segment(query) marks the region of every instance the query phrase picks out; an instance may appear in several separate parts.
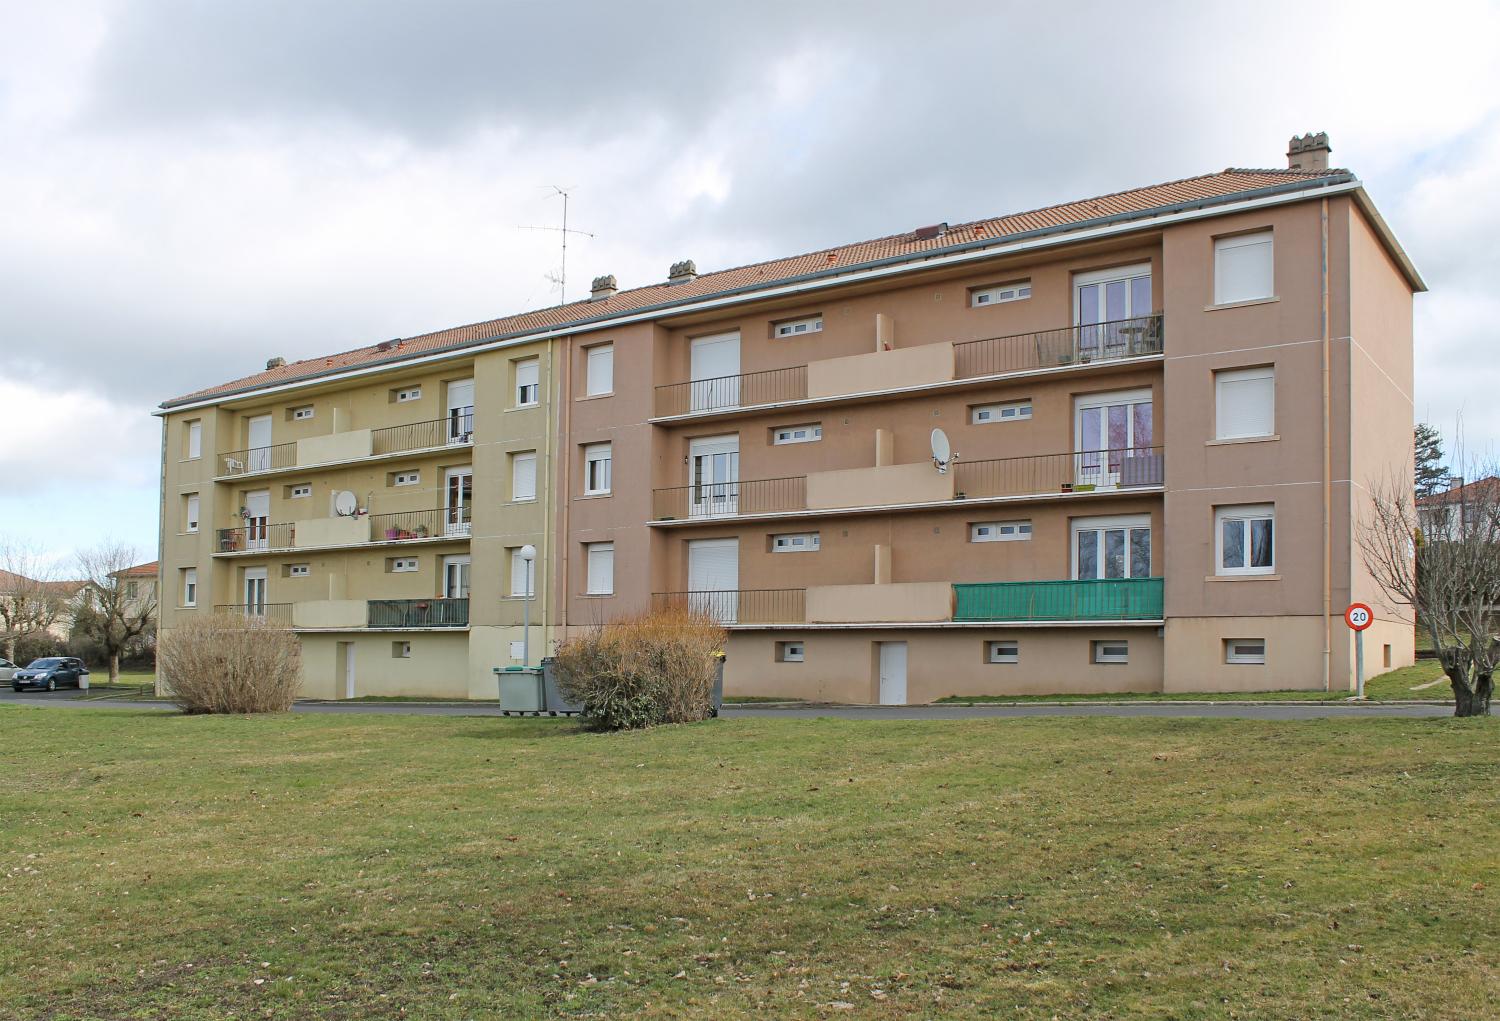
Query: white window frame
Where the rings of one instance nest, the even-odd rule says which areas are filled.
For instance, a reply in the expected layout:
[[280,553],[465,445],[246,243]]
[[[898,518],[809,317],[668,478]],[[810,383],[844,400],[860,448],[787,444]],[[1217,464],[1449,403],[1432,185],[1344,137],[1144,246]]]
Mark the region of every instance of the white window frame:
[[198,581],[196,568],[187,568],[182,571],[182,605],[186,608],[197,607],[197,591]]
[[[1128,639],[1106,639],[1104,640],[1092,640],[1091,645],[1091,661],[1097,665],[1119,665],[1128,664],[1129,660]],[[1123,652],[1113,652],[1114,647],[1123,647]]]
[[969,542],[976,542],[1030,541],[1033,531],[1032,522],[1028,519],[1020,520],[976,522],[971,523],[969,529]]
[[[1274,366],[1261,366],[1252,368],[1215,370],[1214,374],[1215,410],[1215,438],[1221,440],[1241,439],[1272,436],[1276,433],[1275,370]],[[1226,385],[1253,383],[1264,379],[1269,382],[1269,401],[1264,428],[1249,431],[1232,429],[1224,418],[1227,405],[1225,398]]]
[[[1234,665],[1263,665],[1266,661],[1266,643],[1264,638],[1236,638],[1224,640],[1224,663]],[[1258,645],[1260,652],[1249,651]]]
[[815,552],[820,550],[820,532],[798,532],[773,534],[771,538],[771,553],[792,553]]
[[[1123,579],[1153,577],[1149,562],[1146,574],[1138,575],[1131,572],[1132,565],[1131,530],[1146,528],[1151,534],[1152,558],[1156,555],[1156,538],[1150,514],[1076,518],[1070,524],[1069,536],[1071,577],[1076,580],[1109,580],[1105,567],[1106,547],[1104,533],[1111,530],[1121,530],[1125,531],[1124,570]],[[1101,569],[1097,578],[1079,579],[1079,532],[1094,531],[1099,533],[1096,543],[1096,561]]]
[[[516,408],[537,407],[540,403],[540,358],[529,358],[514,362],[515,384],[514,396]],[[523,374],[534,376],[531,382],[523,382]]]
[[823,435],[821,423],[801,423],[793,425],[777,427],[772,430],[772,445],[787,445],[820,441]]
[[777,641],[775,650],[777,662],[800,664],[805,662],[805,640],[800,640]]
[[986,663],[999,665],[1010,664],[1017,664],[1019,660],[1019,640],[988,640],[986,644]]
[[[515,452],[511,456],[511,502],[534,502],[537,498],[537,466],[538,460],[536,451]],[[521,467],[527,463],[531,464],[530,475],[530,492],[524,492],[521,483]]]
[[395,403],[407,403],[416,401],[421,399],[422,395],[422,386],[413,386],[415,387],[398,388],[395,392]]
[[[1271,228],[1254,232],[1214,238],[1214,305],[1231,305],[1275,298],[1275,269],[1274,232]],[[1230,291],[1225,269],[1228,264],[1224,253],[1236,252],[1239,258],[1248,255],[1243,249],[1265,249],[1266,264],[1264,270],[1266,278],[1258,289],[1265,293],[1238,293]]]
[[419,558],[415,557],[397,557],[392,559],[391,564],[391,573],[415,573],[419,571]]
[[614,594],[614,566],[615,544],[610,541],[604,542],[585,543],[585,571],[586,577],[585,594],[595,596]]
[[1033,416],[1032,400],[1026,400],[975,405],[971,407],[971,424],[991,424],[1015,421],[1030,420]]
[[398,471],[393,474],[393,479],[392,484],[399,487],[412,486],[420,484],[420,470],[410,470],[408,471]]
[[185,502],[184,533],[196,533],[200,531],[201,511],[201,504],[200,493],[186,494]]
[[288,577],[310,577],[310,564],[302,563],[304,564],[292,564],[288,565]]
[[509,547],[511,567],[510,591],[509,595],[513,598],[534,598],[535,594],[537,569],[536,560],[532,563],[529,580],[530,584],[530,592],[525,591],[528,581],[525,561],[521,556],[521,547]]
[[[612,442],[585,444],[583,450],[584,472],[584,495],[608,495],[612,490]],[[603,463],[603,467],[596,471],[594,465]]]
[[202,458],[202,419],[190,421],[186,423],[187,433],[187,447],[186,460],[192,460]]
[[[1214,533],[1215,571],[1218,576],[1245,576],[1270,575],[1276,573],[1276,529],[1274,504],[1247,504],[1216,507],[1214,513]],[[1269,520],[1271,524],[1271,563],[1266,566],[1251,566],[1252,552],[1251,544],[1253,528],[1250,523],[1258,520]],[[1226,567],[1224,561],[1224,525],[1229,522],[1237,522],[1242,524],[1242,537],[1246,566],[1238,567]]]
[[613,359],[614,349],[613,343],[606,343],[585,348],[585,396],[604,396],[614,393]]
[[823,314],[816,315],[781,321],[773,323],[773,338],[780,339],[802,336],[823,331]]
[[982,288],[975,288],[970,291],[970,307],[978,308],[1028,299],[1032,296],[1032,283],[1030,279],[1024,279]]
[[309,498],[312,494],[312,484],[295,484],[290,487],[289,499],[298,499]]
[[292,421],[304,421],[313,419],[315,415],[315,408],[312,404],[298,407],[292,409]]

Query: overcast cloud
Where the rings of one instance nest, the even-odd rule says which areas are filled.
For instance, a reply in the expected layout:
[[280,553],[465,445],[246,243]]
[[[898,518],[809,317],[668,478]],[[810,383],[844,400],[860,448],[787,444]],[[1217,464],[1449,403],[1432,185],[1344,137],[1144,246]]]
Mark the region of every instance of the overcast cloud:
[[1500,71],[1491,49],[1500,27],[1495,5],[1154,4],[1133,12],[1114,4],[900,3],[600,4],[460,2],[0,3],[0,409],[0,527],[60,552],[116,534],[154,551],[159,430],[148,414],[161,399],[257,370],[269,356],[305,357],[554,303],[555,235],[517,227],[555,223],[561,209],[546,185],[572,186],[572,225],[596,233],[570,247],[570,292],[576,298],[594,275],[613,271],[625,287],[656,281],[681,257],[709,270],[945,220],[956,222],[1234,166],[1281,166],[1290,133],[1329,130],[1336,162],[1361,176],[1433,288],[1418,300],[1418,413],[1450,432],[1461,410],[1471,448],[1500,438],[1500,369],[1489,355],[1500,314]]

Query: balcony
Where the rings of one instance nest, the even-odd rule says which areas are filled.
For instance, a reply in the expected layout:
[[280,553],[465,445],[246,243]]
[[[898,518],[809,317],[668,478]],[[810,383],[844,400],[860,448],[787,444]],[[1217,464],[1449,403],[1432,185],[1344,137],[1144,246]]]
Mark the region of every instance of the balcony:
[[763,589],[758,590],[714,590],[653,593],[652,599],[653,609],[684,609],[711,617],[723,624],[797,624],[806,620],[806,589]]
[[216,604],[213,611],[218,615],[242,618],[247,621],[262,624],[269,627],[288,628],[292,626],[292,603],[262,603],[260,604]]
[[1164,354],[1164,315],[1153,315],[961,342],[946,341],[823,360],[805,365],[657,386],[653,414],[658,418],[718,414],[800,402],[832,401],[851,397],[974,382],[1020,374],[1092,367]]
[[438,450],[472,443],[474,424],[474,407],[455,408],[446,418],[383,428],[341,431],[291,442],[228,452],[220,455],[220,479],[267,474]]
[[1140,578],[1132,579],[1070,580],[955,584],[955,622],[1053,622],[1096,621],[1158,621],[1163,619],[1163,578]]
[[367,623],[369,628],[394,629],[461,628],[469,626],[469,598],[427,598],[420,599],[369,600],[367,611]]
[[471,528],[471,507],[467,504],[459,507],[377,514],[369,516],[371,542],[397,542],[423,539],[468,538]]
[[319,518],[304,521],[256,524],[217,530],[217,555],[321,549],[422,540],[431,541],[466,539],[470,533],[470,507],[466,506],[397,512],[357,517]]

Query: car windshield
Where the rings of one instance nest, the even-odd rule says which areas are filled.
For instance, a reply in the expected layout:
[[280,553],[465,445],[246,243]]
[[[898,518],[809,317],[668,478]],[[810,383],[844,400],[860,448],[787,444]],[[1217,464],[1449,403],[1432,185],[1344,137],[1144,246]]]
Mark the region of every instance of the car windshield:
[[58,658],[41,658],[33,661],[29,664],[28,669],[45,669],[60,665],[64,662]]

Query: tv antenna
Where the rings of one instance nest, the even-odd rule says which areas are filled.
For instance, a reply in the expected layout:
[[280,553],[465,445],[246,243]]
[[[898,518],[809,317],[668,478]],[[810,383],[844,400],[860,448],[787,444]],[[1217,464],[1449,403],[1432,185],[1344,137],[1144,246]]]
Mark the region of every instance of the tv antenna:
[[550,231],[559,233],[561,237],[561,267],[557,274],[548,274],[547,278],[560,287],[560,304],[566,304],[566,260],[569,234],[576,234],[592,238],[596,237],[592,232],[568,228],[568,207],[570,190],[573,186],[564,187],[550,184],[551,192],[562,197],[562,223],[560,227],[546,226],[522,226],[518,229]]

